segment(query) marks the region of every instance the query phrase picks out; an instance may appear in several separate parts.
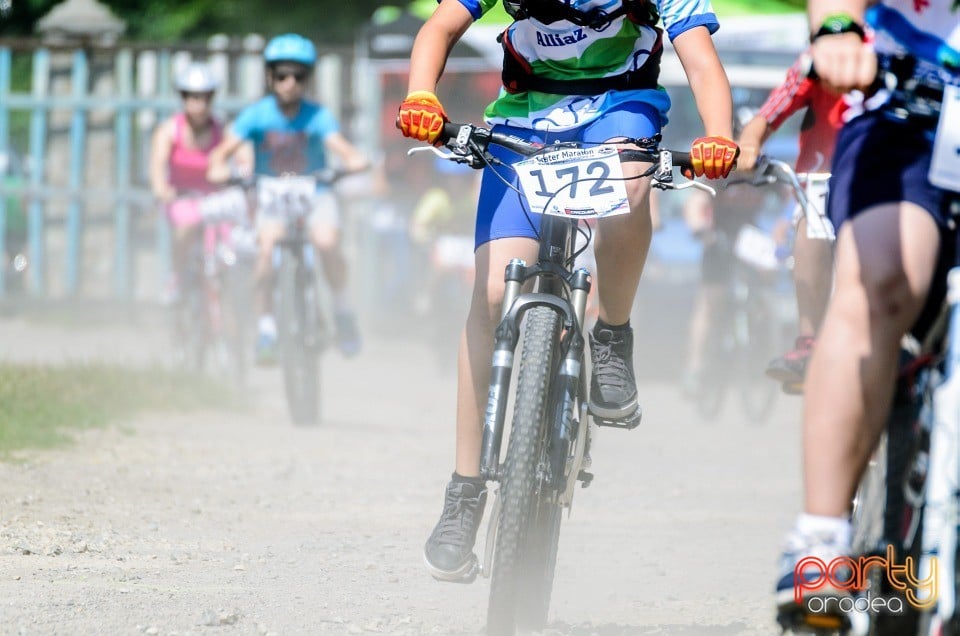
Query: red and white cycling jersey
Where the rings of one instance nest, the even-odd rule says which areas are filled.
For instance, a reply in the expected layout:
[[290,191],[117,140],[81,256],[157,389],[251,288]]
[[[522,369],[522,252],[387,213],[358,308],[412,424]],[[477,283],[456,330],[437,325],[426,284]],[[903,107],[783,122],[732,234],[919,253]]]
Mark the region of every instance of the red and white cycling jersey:
[[789,68],[784,83],[773,90],[759,112],[773,129],[779,128],[787,118],[802,108],[807,108],[801,128],[799,139],[799,154],[796,165],[796,172],[829,171],[834,152],[836,136],[845,121],[845,115],[849,105],[843,97],[829,92],[808,77],[809,59],[805,53]]

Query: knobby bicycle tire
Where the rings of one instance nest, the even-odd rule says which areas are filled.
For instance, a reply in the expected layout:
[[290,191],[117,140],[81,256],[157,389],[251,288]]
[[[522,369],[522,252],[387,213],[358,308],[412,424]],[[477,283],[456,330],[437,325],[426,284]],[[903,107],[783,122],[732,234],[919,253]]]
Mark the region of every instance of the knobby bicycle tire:
[[280,353],[284,379],[284,387],[291,418],[297,425],[311,425],[317,423],[319,408],[319,373],[317,352],[310,342],[311,333],[314,328],[315,307],[311,307],[312,297],[308,292],[309,274],[302,265],[292,258],[284,258],[280,264],[277,281],[279,296],[278,321]]
[[[501,510],[495,545],[487,624],[488,634],[499,636],[514,633],[516,626],[535,627],[524,623],[536,620],[545,620],[552,584],[559,528],[559,505],[543,500],[543,485],[538,480],[538,466],[544,453],[548,401],[559,341],[560,319],[555,310],[545,307],[534,307],[527,312],[524,322],[524,332],[513,420],[500,487]],[[554,523],[538,523],[555,514]]]
[[740,383],[740,397],[742,410],[748,422],[756,424],[762,423],[769,418],[780,390],[779,386],[764,376],[764,369],[776,353],[777,327],[774,317],[774,311],[768,298],[762,291],[751,289],[745,306],[740,310],[745,312],[744,318],[746,323],[745,338],[739,348],[739,364],[743,367],[738,370]]

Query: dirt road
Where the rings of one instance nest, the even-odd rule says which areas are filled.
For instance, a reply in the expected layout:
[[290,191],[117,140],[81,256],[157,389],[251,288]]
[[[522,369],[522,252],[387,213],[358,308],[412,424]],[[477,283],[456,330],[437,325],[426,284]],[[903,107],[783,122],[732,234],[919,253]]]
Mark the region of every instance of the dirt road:
[[[315,430],[290,426],[282,406],[278,371],[258,371],[251,380],[254,409],[166,417],[148,416],[110,429],[86,433],[73,448],[25,453],[21,461],[0,464],[0,634],[476,634],[483,629],[488,581],[467,586],[435,583],[421,567],[421,547],[440,511],[443,487],[453,466],[453,382],[416,343],[371,341],[357,361],[330,355],[324,361],[324,422]],[[779,540],[799,507],[799,401],[782,398],[772,421],[760,426],[746,425],[732,409],[716,423],[702,423],[672,385],[648,382],[641,387],[645,423],[632,432],[601,430],[593,450],[594,484],[579,493],[561,534],[559,563],[548,634],[677,634],[775,634],[771,595]],[[51,359],[127,355],[142,360],[162,346],[131,329],[106,335],[6,321],[0,324],[0,354],[8,358]]]

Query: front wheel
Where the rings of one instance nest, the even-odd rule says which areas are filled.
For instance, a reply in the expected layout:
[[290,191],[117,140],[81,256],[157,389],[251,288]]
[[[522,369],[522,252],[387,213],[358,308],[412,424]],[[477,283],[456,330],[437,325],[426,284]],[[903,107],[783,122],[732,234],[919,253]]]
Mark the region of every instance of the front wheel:
[[314,425],[318,418],[319,384],[318,351],[313,341],[318,322],[313,274],[303,264],[292,258],[284,258],[281,262],[278,274],[278,292],[279,296],[278,319],[279,341],[286,397],[290,414],[294,423],[300,425]]
[[500,489],[501,511],[496,536],[488,615],[488,633],[494,635],[513,634],[517,626],[534,629],[541,627],[546,621],[554,572],[561,511],[555,492],[543,479],[547,462],[547,422],[549,415],[548,401],[559,347],[560,319],[553,309],[536,306],[527,312],[513,420]]

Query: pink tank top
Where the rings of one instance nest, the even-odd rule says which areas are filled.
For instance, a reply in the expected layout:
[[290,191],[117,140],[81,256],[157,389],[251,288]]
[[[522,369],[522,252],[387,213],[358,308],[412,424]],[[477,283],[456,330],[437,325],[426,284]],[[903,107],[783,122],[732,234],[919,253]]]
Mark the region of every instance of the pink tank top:
[[182,193],[190,191],[204,193],[212,192],[217,187],[207,182],[206,177],[209,153],[222,139],[222,126],[216,119],[212,120],[212,132],[211,141],[207,147],[199,148],[188,147],[185,143],[184,136],[184,131],[188,124],[184,113],[179,113],[174,116],[174,138],[169,159],[169,182],[177,191]]

